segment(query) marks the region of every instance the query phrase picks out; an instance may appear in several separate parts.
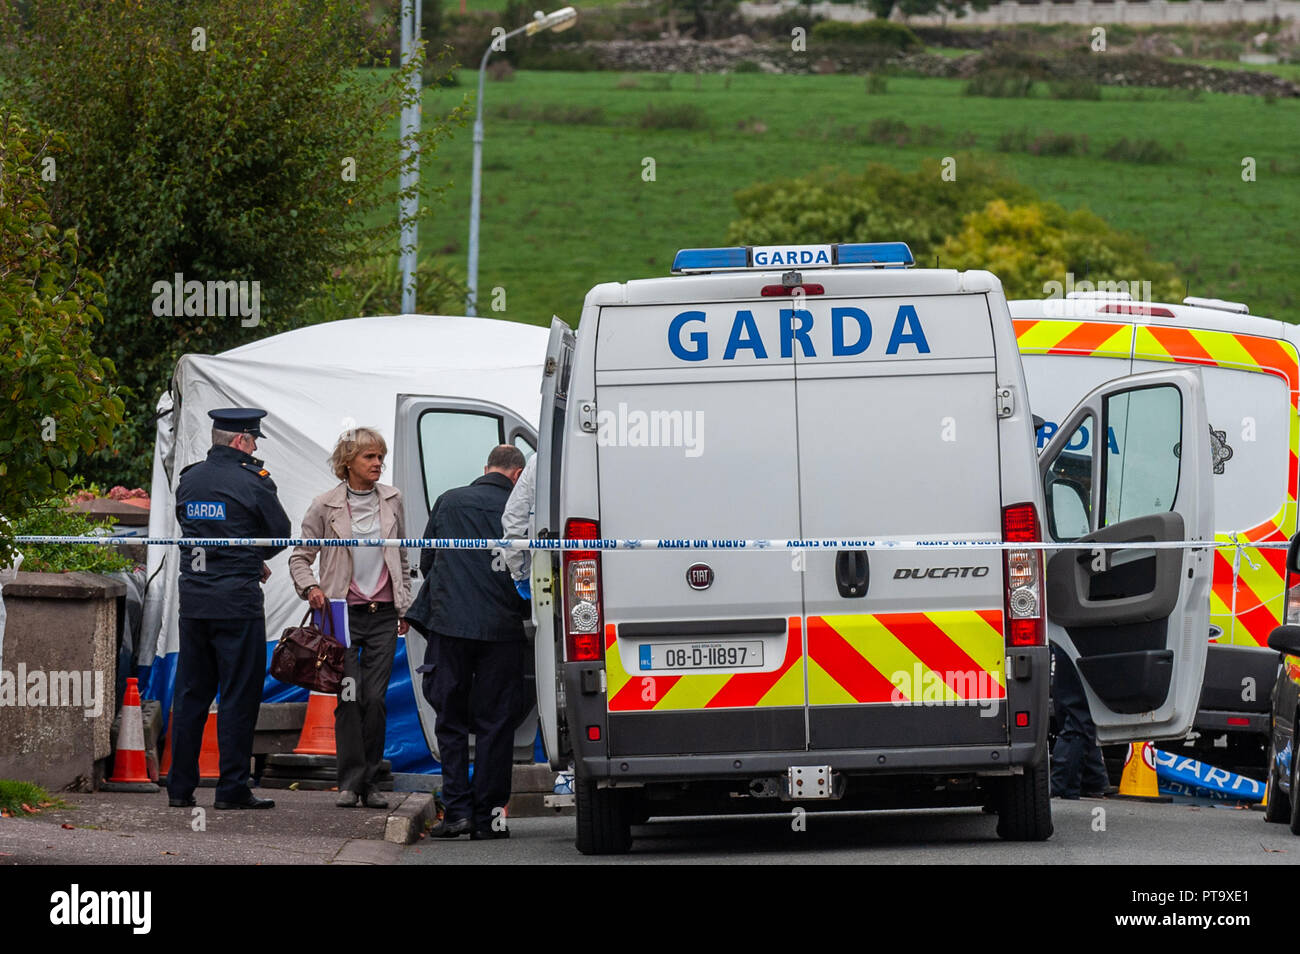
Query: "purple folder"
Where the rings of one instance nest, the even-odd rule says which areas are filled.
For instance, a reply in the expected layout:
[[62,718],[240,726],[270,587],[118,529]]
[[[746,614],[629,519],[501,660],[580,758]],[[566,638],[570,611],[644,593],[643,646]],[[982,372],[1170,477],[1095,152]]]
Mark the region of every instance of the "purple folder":
[[312,610],[312,619],[317,627],[330,634],[344,647],[350,646],[350,636],[348,626],[348,615],[346,599],[332,599],[327,601],[331,624],[329,628],[325,626],[322,616],[322,611]]

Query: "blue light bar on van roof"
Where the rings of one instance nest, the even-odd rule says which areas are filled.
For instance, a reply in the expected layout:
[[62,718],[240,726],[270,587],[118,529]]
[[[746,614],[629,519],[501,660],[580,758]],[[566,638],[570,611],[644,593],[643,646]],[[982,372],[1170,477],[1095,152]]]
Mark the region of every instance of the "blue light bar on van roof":
[[842,244],[837,246],[837,264],[844,265],[848,264],[910,266],[914,264],[914,259],[909,247],[903,242]]
[[706,272],[725,270],[789,268],[820,268],[842,266],[908,267],[915,263],[907,244],[900,242],[815,245],[763,246],[680,250],[675,257],[672,268],[673,273]]

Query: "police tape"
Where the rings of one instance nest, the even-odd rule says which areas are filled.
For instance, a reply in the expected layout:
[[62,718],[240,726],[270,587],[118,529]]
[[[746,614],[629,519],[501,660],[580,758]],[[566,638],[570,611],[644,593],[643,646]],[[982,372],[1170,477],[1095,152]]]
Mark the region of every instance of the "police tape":
[[18,535],[14,539],[17,544],[73,545],[133,545],[199,547],[300,547],[316,548],[339,547],[395,547],[408,549],[565,551],[610,550],[733,550],[762,551],[835,550],[908,550],[953,549],[985,551],[1020,550],[1075,550],[1093,552],[1113,550],[1216,549],[1228,547],[1264,549],[1285,549],[1288,541],[1222,543],[1215,541],[1142,541],[1030,542],[872,539],[868,538],[752,539],[698,539],[676,538],[654,539],[468,538],[397,538],[375,539],[345,538],[206,538]]

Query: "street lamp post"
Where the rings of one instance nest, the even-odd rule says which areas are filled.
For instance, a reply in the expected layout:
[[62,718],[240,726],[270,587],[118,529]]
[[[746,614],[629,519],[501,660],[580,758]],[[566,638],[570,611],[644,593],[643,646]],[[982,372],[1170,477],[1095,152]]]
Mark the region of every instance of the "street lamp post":
[[560,32],[574,25],[578,12],[572,7],[564,7],[547,15],[536,11],[533,21],[524,26],[494,38],[485,51],[481,60],[478,78],[478,91],[475,122],[473,128],[473,155],[467,277],[468,292],[466,306],[467,315],[474,317],[477,313],[479,230],[481,202],[481,162],[483,138],[483,108],[486,65],[492,52],[504,49],[507,40],[522,33],[530,36],[548,30]]
[[[400,246],[401,292],[401,309],[405,315],[416,311],[416,273],[418,257],[418,245],[417,218],[419,203],[418,145],[416,141],[421,125],[421,95],[422,77],[418,70],[412,73],[401,112],[402,170],[400,176],[400,189],[410,193],[400,199],[399,219],[401,234]],[[421,0],[402,0],[401,63],[405,68],[416,57],[420,41]]]

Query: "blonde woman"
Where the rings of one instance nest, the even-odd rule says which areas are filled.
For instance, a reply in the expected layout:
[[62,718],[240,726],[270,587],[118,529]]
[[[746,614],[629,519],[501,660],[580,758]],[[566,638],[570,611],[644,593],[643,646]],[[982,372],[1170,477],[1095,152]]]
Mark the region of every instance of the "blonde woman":
[[[299,547],[295,548],[288,563],[297,593],[315,609],[325,608],[327,600],[346,599],[351,644],[345,656],[345,679],[335,711],[339,807],[354,807],[360,802],[371,808],[388,808],[388,803],[373,785],[383,755],[386,725],[386,692],[393,665],[397,636],[405,634],[409,625],[401,618],[411,603],[406,550],[386,547]],[[341,483],[312,501],[303,519],[301,536],[310,539],[374,539],[402,537],[405,533],[404,514],[400,491],[379,481],[387,452],[386,441],[375,429],[363,427],[346,432],[337,443],[328,464]],[[313,572],[313,564],[319,555],[319,579]]]

